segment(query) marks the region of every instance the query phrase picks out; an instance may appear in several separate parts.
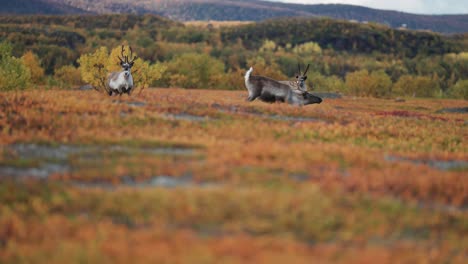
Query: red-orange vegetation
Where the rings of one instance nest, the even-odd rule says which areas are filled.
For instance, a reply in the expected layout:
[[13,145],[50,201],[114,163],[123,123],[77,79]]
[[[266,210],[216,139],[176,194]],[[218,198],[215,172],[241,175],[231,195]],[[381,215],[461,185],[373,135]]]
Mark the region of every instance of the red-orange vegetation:
[[[448,100],[408,99],[404,102],[366,98],[325,99],[322,104],[297,107],[279,103],[245,102],[246,92],[170,89],[147,89],[140,95],[108,97],[93,91],[39,90],[0,94],[0,167],[32,167],[49,162],[60,162],[67,169],[53,172],[44,182],[21,179],[9,181],[0,175],[0,262],[62,263],[72,261],[108,263],[149,262],[190,263],[310,263],[310,261],[355,263],[440,262],[462,263],[466,260],[468,185],[466,174],[468,155],[466,140],[468,133],[464,114],[441,112],[443,108],[464,107],[465,101]],[[21,157],[14,148],[18,144],[46,145],[53,149],[62,146],[82,148],[64,157]],[[156,188],[147,183],[157,176],[183,180],[186,185],[179,188]]]

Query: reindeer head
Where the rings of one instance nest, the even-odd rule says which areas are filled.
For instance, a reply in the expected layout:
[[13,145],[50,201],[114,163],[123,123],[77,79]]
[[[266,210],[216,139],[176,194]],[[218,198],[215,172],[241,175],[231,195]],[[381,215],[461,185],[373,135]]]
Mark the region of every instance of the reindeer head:
[[131,47],[129,47],[130,51],[130,56],[131,60],[129,62],[129,56],[124,56],[125,49],[123,44],[121,50],[121,51],[121,58],[119,55],[118,58],[120,62],[121,63],[119,63],[123,70],[124,76],[126,78],[127,78],[131,75],[130,71],[137,57],[135,56],[133,56],[133,52]]
[[298,65],[298,75],[296,75],[296,84],[299,90],[306,92],[307,90],[305,81],[307,80],[307,75],[306,75],[309,68],[310,64],[308,64],[303,74],[301,71],[301,68],[299,63]]
[[311,104],[320,104],[322,102],[322,98],[315,96],[310,93],[307,92],[303,94],[304,101],[304,105]]

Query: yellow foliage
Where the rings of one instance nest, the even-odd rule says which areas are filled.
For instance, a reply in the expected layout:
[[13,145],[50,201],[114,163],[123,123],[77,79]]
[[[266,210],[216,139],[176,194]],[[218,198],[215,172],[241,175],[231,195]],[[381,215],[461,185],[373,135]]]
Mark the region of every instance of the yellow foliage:
[[408,96],[419,97],[433,97],[439,89],[438,83],[434,80],[427,76],[420,76],[404,75],[394,84],[394,90],[395,94]]
[[462,52],[458,54],[459,58],[464,60],[468,60],[468,52]]
[[103,82],[106,78],[107,74],[105,70],[101,68],[96,67],[100,65],[105,68],[109,61],[108,49],[105,47],[101,47],[93,53],[83,55],[77,60],[80,65],[80,69],[82,80],[86,83],[88,83],[94,87],[100,87],[104,89]]
[[275,42],[271,40],[265,40],[263,44],[259,49],[259,51],[263,52],[274,51],[276,50],[277,46]]
[[231,89],[241,90],[245,90],[245,85],[243,76],[245,75],[245,70],[236,68],[236,69],[229,71],[226,75],[224,82],[226,83],[226,87],[228,87]]
[[450,97],[468,100],[468,80],[459,80],[457,83],[448,90],[448,94]]
[[322,51],[318,43],[314,42],[309,42],[302,44],[298,45],[293,48],[293,52],[297,54],[303,55],[314,54],[314,53],[318,54],[322,53]]
[[362,70],[346,74],[346,85],[349,91],[352,95],[365,96],[384,97],[390,95],[392,84],[390,77],[383,71],[375,71],[370,73],[366,70]]
[[458,53],[450,53],[444,56],[446,56],[446,57],[454,60],[458,60],[463,61],[461,60],[467,61],[468,59],[468,52],[462,52]]
[[29,69],[30,73],[31,81],[36,84],[39,84],[43,82],[44,74],[44,69],[40,66],[40,62],[38,57],[31,51],[27,51],[21,58],[23,64]]
[[132,74],[135,84],[137,84],[140,89],[140,93],[144,89],[149,87],[153,82],[161,78],[163,74],[167,68],[165,65],[160,64],[156,64],[150,65],[150,63],[139,58],[135,60],[135,64],[132,69]]
[[289,78],[283,74],[279,68],[278,64],[273,61],[274,60],[268,61],[266,60],[262,57],[258,56],[247,60],[247,63],[248,67],[253,67],[254,71],[253,70],[253,75],[261,75],[278,80],[286,80]]
[[[107,70],[107,71],[112,72],[120,71],[121,69],[119,57],[120,57],[125,60],[123,56],[128,56],[129,61],[131,61],[130,54],[131,56],[130,51],[128,46],[124,46],[124,51],[123,55],[121,55],[122,51],[122,46],[119,46],[112,49],[105,65]],[[135,56],[138,54],[134,53],[131,55]],[[137,62],[134,63],[137,64]],[[131,69],[134,70],[134,68]]]
[[219,80],[222,80],[224,76],[224,68],[225,66],[223,62],[208,55],[209,54],[190,52],[192,53],[185,53],[177,57],[166,63],[168,73],[165,79],[166,83],[170,87],[199,88],[220,88],[225,85]]
[[81,78],[81,74],[80,69],[77,68],[71,65],[67,65],[60,68],[55,71],[54,78],[59,81],[66,85],[79,85],[82,83]]

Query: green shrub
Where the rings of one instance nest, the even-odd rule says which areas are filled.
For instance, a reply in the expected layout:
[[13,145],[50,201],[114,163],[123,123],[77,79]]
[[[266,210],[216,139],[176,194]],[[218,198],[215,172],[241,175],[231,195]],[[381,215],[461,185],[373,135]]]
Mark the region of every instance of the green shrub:
[[447,95],[452,98],[463,99],[468,100],[468,80],[459,80],[454,86],[450,87],[448,91],[447,90]]
[[296,54],[303,56],[306,55],[317,54],[321,54],[322,52],[322,50],[318,43],[311,41],[312,42],[307,42],[296,46],[293,48],[293,52]]
[[11,55],[12,49],[11,44],[4,42],[0,43],[0,91],[21,90],[28,88],[30,84],[31,74],[28,68],[23,64],[22,60]]
[[440,90],[438,82],[429,77],[425,76],[419,76],[403,75],[395,84],[393,88],[394,94],[398,95],[418,97],[434,97]]
[[224,79],[225,75],[223,62],[206,54],[190,53],[186,53],[176,57],[164,64],[167,68],[167,73],[161,82],[163,86],[171,87],[194,88],[224,88],[225,84]]
[[81,85],[83,84],[81,77],[81,73],[79,69],[71,65],[66,65],[56,70],[54,75],[54,79],[58,82],[60,86]]
[[307,84],[310,91],[319,91],[342,92],[346,92],[346,86],[341,78],[338,77],[333,75],[334,76],[324,76],[317,72],[313,72],[308,74]]
[[362,96],[382,97],[386,97],[391,95],[392,82],[389,76],[382,70],[375,71],[370,73],[366,70],[362,70],[346,74],[346,84],[348,92],[353,95]]
[[277,46],[275,42],[267,39],[267,40],[264,41],[262,46],[259,49],[260,52],[272,52],[276,50],[277,48]]

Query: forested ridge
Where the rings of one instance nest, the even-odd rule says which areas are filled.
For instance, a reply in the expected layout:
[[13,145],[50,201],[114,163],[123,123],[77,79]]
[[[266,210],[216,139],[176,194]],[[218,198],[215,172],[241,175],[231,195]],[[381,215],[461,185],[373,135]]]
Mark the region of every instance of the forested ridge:
[[257,48],[261,46],[264,39],[270,39],[283,46],[289,44],[296,45],[311,41],[317,42],[321,47],[331,47],[336,50],[355,52],[371,52],[375,51],[394,54],[400,56],[414,57],[419,54],[423,55],[438,54],[442,54],[454,51],[458,51],[463,48],[453,42],[451,38],[445,38],[439,34],[423,31],[396,30],[388,27],[376,24],[358,24],[345,21],[326,19],[287,18],[283,19],[271,20],[239,27],[231,28],[222,32],[222,37],[224,41],[231,41],[241,37],[249,48]]
[[299,16],[314,17],[328,17],[336,19],[351,20],[364,23],[373,22],[387,25],[394,28],[405,27],[412,29],[429,30],[444,33],[462,33],[467,31],[468,25],[468,14],[444,15],[425,15],[386,10],[380,10],[360,6],[336,4],[321,4],[311,5],[284,3],[253,0],[199,0],[195,1],[189,0],[172,1],[168,0],[142,0],[138,1],[128,0],[70,0],[66,1],[58,0],[17,0],[15,1],[4,1],[0,8],[0,14],[77,14],[81,13],[100,14],[155,14],[181,21],[204,20],[223,20],[258,21],[280,17],[295,17]]

